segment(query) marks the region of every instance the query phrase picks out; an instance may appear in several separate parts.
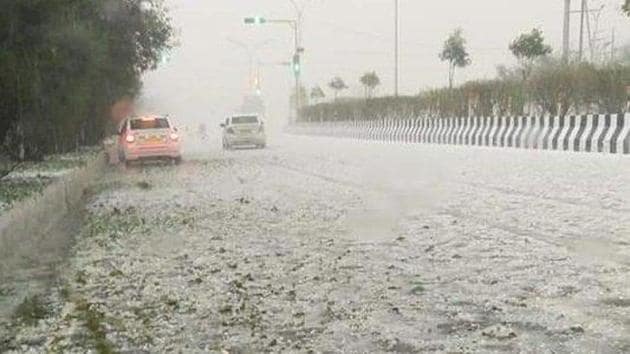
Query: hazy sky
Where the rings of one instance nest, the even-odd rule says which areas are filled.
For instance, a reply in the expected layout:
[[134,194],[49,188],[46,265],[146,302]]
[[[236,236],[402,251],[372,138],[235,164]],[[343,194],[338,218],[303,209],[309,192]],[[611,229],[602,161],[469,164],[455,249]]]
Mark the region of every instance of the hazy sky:
[[[255,45],[265,43],[258,53],[259,60],[266,63],[288,61],[292,54],[292,35],[289,28],[281,25],[247,26],[242,23],[245,16],[258,15],[274,19],[295,17],[295,11],[289,0],[167,0],[178,32],[180,44],[174,51],[170,62],[145,78],[145,99],[153,109],[179,116],[185,120],[217,122],[240,104],[248,82],[248,57],[242,49],[229,40]],[[447,82],[447,66],[439,61],[438,54],[447,35],[457,27],[463,28],[473,62],[470,67],[456,74],[456,82],[468,79],[493,77],[498,64],[514,64],[507,44],[520,33],[536,27],[541,28],[555,52],[559,54],[561,41],[563,0],[400,0],[401,12],[401,93],[413,94],[424,88],[444,86]],[[296,0],[304,5],[303,44],[306,50],[304,57],[304,80],[307,87],[319,84],[326,90],[326,83],[335,75],[341,76],[351,88],[345,95],[360,95],[362,91],[358,79],[364,71],[375,70],[383,80],[377,94],[390,94],[393,90],[394,0]],[[291,79],[290,68],[265,64],[261,69],[264,96],[271,115],[286,115]],[[590,0],[591,9],[606,5],[599,22],[601,43],[609,40],[614,26],[618,45],[630,41],[630,20],[619,13],[621,0]],[[579,15],[573,15],[572,49],[577,50]],[[573,0],[576,11],[580,1]]]

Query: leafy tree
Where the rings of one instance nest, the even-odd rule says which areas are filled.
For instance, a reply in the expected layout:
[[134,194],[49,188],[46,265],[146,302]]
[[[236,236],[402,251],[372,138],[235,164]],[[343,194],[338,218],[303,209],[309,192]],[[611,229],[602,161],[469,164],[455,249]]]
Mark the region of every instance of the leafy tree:
[[449,62],[449,88],[453,88],[453,82],[456,68],[463,68],[471,64],[471,60],[469,54],[466,49],[466,41],[463,37],[463,30],[458,28],[451,34],[445,42],[442,52],[439,54],[439,58],[443,61]]
[[326,97],[324,92],[320,86],[319,85],[314,87],[311,90],[310,96],[313,102],[317,102],[324,99]]
[[334,92],[334,96],[335,100],[336,101],[340,92],[344,90],[349,88],[341,77],[334,77],[328,85]]
[[623,11],[629,16],[630,16],[630,0],[625,0],[625,2],[622,6]]
[[380,79],[376,73],[377,72],[371,71],[373,72],[367,72],[360,78],[360,82],[364,87],[365,93],[365,97],[370,99],[373,95],[374,91],[376,88],[381,83]]
[[522,34],[512,42],[510,43],[509,48],[512,53],[519,61],[521,63],[523,80],[527,80],[531,72],[532,66],[535,60],[541,57],[544,57],[552,52],[552,48],[544,43],[544,39],[542,31],[534,27],[531,32]]
[[48,153],[68,151],[82,145],[97,144],[112,124],[110,112],[117,102],[136,96],[140,91],[142,73],[156,67],[164,50],[170,48],[173,32],[168,15],[161,0],[69,0],[23,1],[0,0],[0,113],[0,137],[4,154],[14,159],[38,159]]

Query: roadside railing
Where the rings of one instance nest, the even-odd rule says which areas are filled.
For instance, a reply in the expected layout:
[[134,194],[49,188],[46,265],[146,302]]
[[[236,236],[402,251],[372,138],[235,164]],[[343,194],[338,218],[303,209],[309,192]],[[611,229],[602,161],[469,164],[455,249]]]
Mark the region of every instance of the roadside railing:
[[455,118],[433,118],[362,120],[332,121],[295,124],[288,129],[288,133],[404,143],[442,144],[552,150],[622,154],[630,154],[630,114],[603,114],[556,117],[477,117]]

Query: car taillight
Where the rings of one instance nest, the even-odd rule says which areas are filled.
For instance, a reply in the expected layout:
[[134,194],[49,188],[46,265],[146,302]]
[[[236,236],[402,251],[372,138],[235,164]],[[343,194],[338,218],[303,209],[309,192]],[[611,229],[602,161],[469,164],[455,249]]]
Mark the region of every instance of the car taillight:
[[126,137],[126,141],[129,143],[133,143],[135,140],[135,139],[134,135],[130,134],[129,133]]
[[229,134],[234,134],[234,130],[231,128],[229,128],[225,131]]
[[179,138],[178,134],[174,133],[171,133],[170,135],[170,139],[173,140],[178,140]]

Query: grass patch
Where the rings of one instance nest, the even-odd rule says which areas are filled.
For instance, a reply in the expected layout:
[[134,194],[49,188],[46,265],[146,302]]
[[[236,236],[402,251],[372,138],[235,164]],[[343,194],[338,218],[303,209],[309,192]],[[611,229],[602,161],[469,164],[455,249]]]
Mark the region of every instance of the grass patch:
[[17,170],[22,171],[52,172],[84,167],[89,159],[95,155],[95,153],[91,152],[89,153],[71,153],[59,155],[52,155],[45,157],[43,161],[24,162]]
[[11,206],[15,203],[25,199],[34,194],[41,194],[45,187],[51,183],[52,179],[43,177],[41,178],[29,178],[5,179],[0,182],[0,204],[4,204],[5,208]]
[[29,326],[35,326],[38,322],[40,320],[47,318],[50,314],[50,310],[48,306],[42,301],[41,297],[36,295],[31,297],[25,297],[23,301],[16,309],[13,315],[13,320],[17,322],[22,323]]
[[75,303],[78,316],[84,323],[89,335],[89,339],[94,347],[95,351],[100,354],[112,354],[116,353],[113,344],[107,339],[105,329],[105,316],[84,300],[80,299]]
[[105,213],[91,214],[88,218],[85,229],[88,237],[92,237],[100,235],[109,235],[111,238],[116,239],[124,235],[136,233],[147,234],[151,229],[174,228],[184,227],[189,228],[193,228],[198,221],[197,210],[193,208],[183,208],[167,215],[143,216],[136,208],[130,207],[124,210],[115,208],[111,211]]
[[139,230],[144,231],[148,231],[148,224],[144,217],[141,217],[134,208],[129,208],[125,210],[114,208],[111,212],[102,214],[91,214],[88,218],[85,230],[87,238],[105,234],[109,235],[113,238],[117,238],[121,235],[128,234]]

